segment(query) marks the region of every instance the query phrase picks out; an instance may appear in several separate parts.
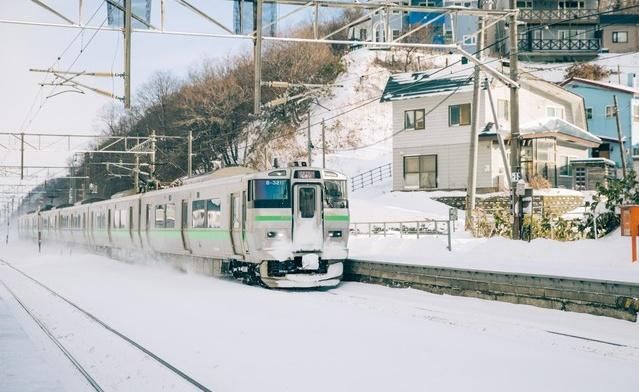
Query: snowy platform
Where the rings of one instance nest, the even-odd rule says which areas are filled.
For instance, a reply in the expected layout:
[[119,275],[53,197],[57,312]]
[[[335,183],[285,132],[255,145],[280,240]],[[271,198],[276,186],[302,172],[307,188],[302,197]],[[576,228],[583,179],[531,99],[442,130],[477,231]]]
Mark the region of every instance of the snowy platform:
[[76,377],[64,362],[64,357],[55,353],[56,348],[47,344],[45,335],[34,324],[35,330],[28,325],[30,321],[16,302],[13,306],[13,300],[5,289],[0,286],[0,389],[4,392],[27,392],[44,391],[53,392],[75,390],[85,390],[81,384],[75,386],[66,381],[65,373],[70,373],[71,380]]

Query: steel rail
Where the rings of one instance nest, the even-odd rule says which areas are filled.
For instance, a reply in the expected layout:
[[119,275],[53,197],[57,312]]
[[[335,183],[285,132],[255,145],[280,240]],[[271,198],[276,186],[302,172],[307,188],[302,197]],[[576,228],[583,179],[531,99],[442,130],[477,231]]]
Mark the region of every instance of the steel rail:
[[64,346],[53,334],[39,318],[30,310],[8,286],[1,278],[0,282],[15,300],[22,308],[34,321],[38,326],[47,336],[62,352],[73,365],[83,376],[95,391],[102,392],[104,391],[91,375],[86,370]]
[[112,327],[91,313],[77,305],[65,297],[11,264],[6,260],[0,257],[0,262],[33,282],[46,290],[53,295],[79,311],[87,317],[101,326],[127,342],[165,367],[200,390],[206,392],[212,392],[212,390],[203,385],[176,367],[152,352],[148,349]]

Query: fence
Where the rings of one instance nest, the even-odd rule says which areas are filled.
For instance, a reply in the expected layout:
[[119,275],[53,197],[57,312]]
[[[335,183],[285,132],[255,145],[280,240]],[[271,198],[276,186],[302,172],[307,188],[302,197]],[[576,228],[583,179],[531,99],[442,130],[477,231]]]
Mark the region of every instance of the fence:
[[386,164],[362,173],[355,176],[351,177],[351,190],[353,191],[364,188],[375,183],[380,182],[385,179],[392,177],[392,163]]
[[385,237],[399,235],[400,239],[407,235],[415,235],[417,239],[421,236],[436,235],[446,235],[448,242],[447,250],[452,251],[452,233],[454,230],[455,221],[447,220],[424,220],[422,221],[406,221],[384,222],[364,222],[360,223],[354,222],[350,222],[350,231],[351,235],[367,235],[368,237],[377,236],[381,236]]

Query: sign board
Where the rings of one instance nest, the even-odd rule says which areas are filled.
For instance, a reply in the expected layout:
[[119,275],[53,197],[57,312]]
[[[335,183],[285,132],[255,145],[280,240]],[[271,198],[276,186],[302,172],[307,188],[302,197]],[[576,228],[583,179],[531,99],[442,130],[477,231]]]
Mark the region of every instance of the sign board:
[[523,180],[519,180],[516,184],[516,186],[515,191],[516,195],[521,196],[525,195],[526,188],[526,184]]
[[457,221],[458,219],[458,212],[457,208],[450,208],[449,211],[449,220],[452,221]]
[[[152,0],[131,0],[132,2],[131,6],[133,15],[134,15],[145,21],[146,23],[150,23]],[[107,3],[107,15],[108,25],[111,27],[122,28],[124,25],[124,12],[119,9],[110,3]],[[136,19],[132,18],[132,28],[143,29],[147,29],[149,28]],[[124,9],[124,0],[112,0],[112,3],[115,3]]]
[[639,234],[639,205],[623,205],[620,210],[621,212],[621,236],[630,236],[632,241],[631,245],[632,251],[632,261],[633,263],[637,261],[636,239]]

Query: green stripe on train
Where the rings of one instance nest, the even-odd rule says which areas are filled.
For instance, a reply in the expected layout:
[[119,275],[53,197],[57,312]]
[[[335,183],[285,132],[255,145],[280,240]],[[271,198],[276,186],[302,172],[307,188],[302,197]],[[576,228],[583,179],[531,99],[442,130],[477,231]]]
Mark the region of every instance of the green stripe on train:
[[290,221],[293,217],[289,215],[256,215],[255,218],[256,221]]
[[324,219],[327,221],[348,221],[349,219],[349,215],[325,215]]

